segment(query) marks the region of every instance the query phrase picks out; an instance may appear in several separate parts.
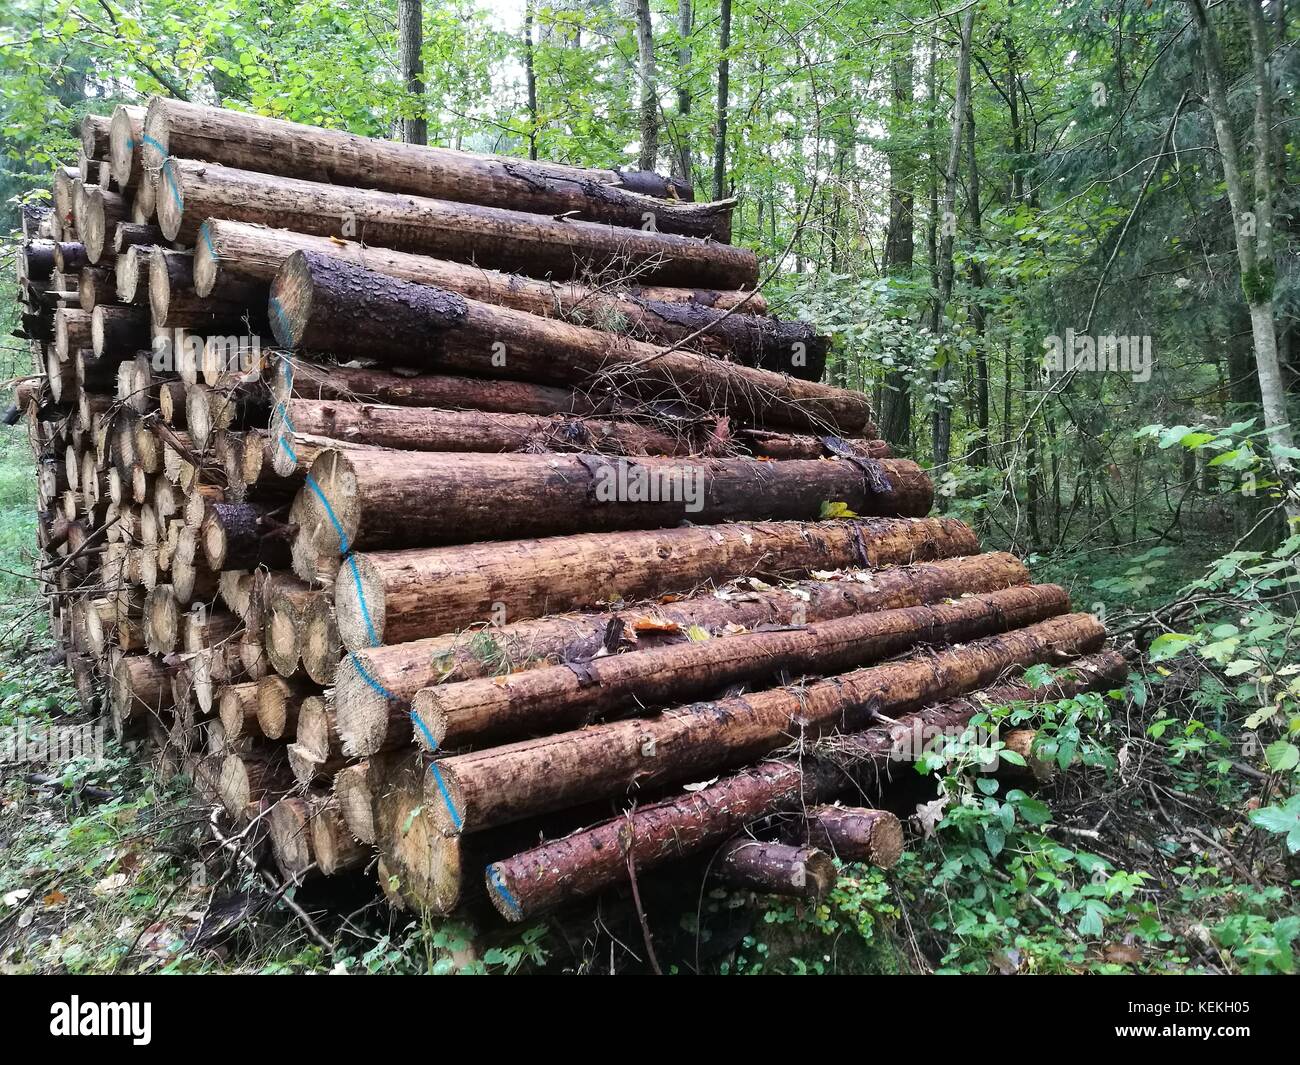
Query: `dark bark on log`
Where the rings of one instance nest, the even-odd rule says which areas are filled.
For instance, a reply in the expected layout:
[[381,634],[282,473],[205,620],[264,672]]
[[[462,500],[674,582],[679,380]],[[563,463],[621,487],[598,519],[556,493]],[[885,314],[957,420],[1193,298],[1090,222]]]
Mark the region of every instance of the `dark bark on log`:
[[816,523],[764,523],[570,536],[419,550],[356,554],[343,566],[334,590],[340,635],[348,649],[403,642],[491,620],[503,611],[506,620],[536,617],[610,601],[686,591],[703,582],[759,574],[785,576],[860,565],[874,567],[978,553],[978,542],[969,527],[951,518],[857,520]]
[[750,250],[684,236],[447,201],[266,175],[172,156],[161,167],[157,205],[158,224],[169,240],[193,244],[203,222],[212,217],[273,225],[318,236],[355,236],[367,244],[518,271],[533,276],[566,279],[586,276],[631,277],[660,284],[738,289],[754,286],[758,279],[757,259]]
[[271,326],[277,341],[285,346],[422,366],[478,376],[512,377],[549,383],[584,384],[607,379],[651,399],[671,396],[720,414],[730,410],[746,420],[804,431],[831,431],[851,435],[873,435],[870,406],[864,395],[766,370],[721,361],[696,353],[660,347],[559,321],[464,298],[447,290],[397,281],[351,263],[310,252],[295,252],[282,266],[271,289]]
[[733,888],[777,895],[819,900],[825,897],[834,885],[837,876],[834,864],[829,855],[815,848],[764,842],[745,837],[740,837],[724,845],[712,861],[710,871],[713,878]]

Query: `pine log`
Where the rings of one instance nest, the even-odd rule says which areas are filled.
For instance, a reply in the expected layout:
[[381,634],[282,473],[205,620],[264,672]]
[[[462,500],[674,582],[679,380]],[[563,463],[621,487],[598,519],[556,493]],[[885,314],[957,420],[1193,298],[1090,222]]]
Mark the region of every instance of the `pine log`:
[[686,521],[701,525],[743,520],[813,520],[829,501],[843,502],[855,514],[876,517],[919,517],[929,513],[933,494],[929,477],[914,462],[890,459],[866,468],[843,460],[795,460],[775,463],[749,459],[606,458],[594,455],[522,454],[508,455],[366,451],[358,458],[344,450],[326,450],[312,463],[310,480],[295,499],[291,519],[319,553],[335,556],[346,551],[425,546],[493,539],[671,527]]
[[138,188],[143,178],[143,128],[146,109],[138,106],[119,105],[114,111],[110,121],[107,158],[109,159],[113,179],[123,190]]
[[898,817],[889,811],[826,804],[810,808],[794,832],[806,832],[806,842],[844,861],[860,862],[884,869],[891,869],[902,856],[904,845],[903,829]]
[[763,755],[785,743],[791,735],[813,738],[833,730],[852,731],[865,727],[879,713],[892,718],[991,683],[1003,670],[1098,650],[1106,634],[1102,625],[1088,613],[1058,616],[1017,631],[986,637],[961,647],[859,670],[795,688],[782,688],[679,708],[660,717],[625,720],[439,760],[430,766],[424,791],[434,820],[445,834],[474,832],[586,801],[615,796],[634,786],[644,788],[690,780]]
[[733,888],[769,894],[819,900],[825,897],[835,885],[837,874],[832,858],[821,850],[811,847],[761,841],[746,837],[739,837],[721,847],[710,866],[711,877]]
[[125,200],[120,195],[97,185],[82,185],[78,191],[76,203],[78,233],[84,245],[86,258],[91,265],[113,259],[111,247],[117,224],[127,219]]
[[546,277],[570,278],[592,272],[611,278],[626,273],[659,284],[739,289],[754,286],[758,279],[757,258],[750,250],[666,232],[628,229],[601,223],[557,218],[498,207],[486,207],[269,175],[171,156],[162,164],[156,208],[159,227],[170,242],[194,243],[202,223],[212,217],[279,226],[299,232],[325,236],[358,236],[364,243]]
[[266,651],[272,667],[283,677],[293,677],[298,671],[301,659],[301,646],[304,633],[303,612],[311,599],[320,594],[305,584],[283,582],[265,596],[263,606]]
[[174,705],[171,683],[176,668],[148,655],[123,655],[113,670],[111,680],[111,718],[114,734],[120,738],[127,736],[144,717],[158,714]]
[[82,269],[79,277],[78,294],[79,305],[83,311],[92,311],[99,303],[116,303],[116,273],[100,267],[88,267]]
[[621,226],[646,227],[725,242],[730,238],[731,201],[692,203],[687,183],[644,171],[620,172],[400,143],[159,97],[151,101],[145,122],[146,162],[157,167],[171,154],[282,176],[321,179],[337,184],[499,207],[512,207],[537,213],[572,216]]
[[274,438],[284,433],[292,444],[295,432],[404,451],[498,453],[502,452],[587,451],[600,454],[645,456],[691,454],[692,442],[629,420],[586,419],[561,415],[541,416],[318,400],[290,399],[278,408],[269,430]]
[[661,347],[560,321],[464,298],[447,290],[401,281],[319,253],[299,251],[284,262],[271,286],[271,328],[279,344],[386,362],[404,363],[487,377],[513,377],[547,383],[583,384],[606,379],[654,398],[672,395],[717,413],[731,410],[751,421],[803,431],[831,430],[846,435],[873,435],[870,404],[863,394],[753,367],[724,362],[697,353]]
[[130,247],[137,246],[148,247],[164,244],[164,238],[158,226],[124,221],[119,223],[114,232],[113,249],[119,260]]
[[313,865],[312,836],[310,825],[312,818],[312,805],[307,799],[288,796],[282,798],[271,808],[268,820],[272,853],[282,875],[290,882],[300,881],[309,871]]
[[79,133],[82,150],[88,158],[96,160],[107,159],[109,154],[110,131],[111,117],[89,114],[82,118],[79,128]]
[[301,612],[300,622],[302,633],[300,652],[303,669],[311,680],[323,686],[333,686],[342,651],[333,604],[329,596],[321,594],[311,598]]
[[490,620],[511,621],[579,608],[590,608],[602,601],[639,598],[690,589],[702,582],[759,574],[785,576],[857,565],[875,567],[978,553],[978,545],[971,528],[951,518],[857,520],[814,523],[758,523],[570,536],[419,550],[354,554],[343,567],[335,587],[335,605],[341,638],[349,650],[408,641],[435,633],[445,633]]
[[223,806],[231,817],[238,820],[244,816],[250,804],[274,799],[283,794],[292,786],[292,777],[288,770],[283,748],[277,745],[266,744],[254,746],[242,751],[232,751],[225,756],[221,766],[219,787]]
[[216,293],[200,295],[194,290],[193,253],[172,251],[156,246],[150,249],[148,283],[152,321],[157,328],[183,326],[211,334],[238,334],[259,335],[265,331],[266,289],[264,285],[241,283],[224,283]]
[[318,400],[367,401],[408,408],[423,407],[546,416],[605,417],[622,413],[625,406],[612,391],[560,388],[517,381],[452,376],[439,373],[397,373],[376,369],[307,362],[282,354],[281,368],[273,377],[273,391],[278,402],[292,398]]
[[447,289],[472,299],[654,343],[675,345],[812,380],[822,377],[829,341],[804,323],[767,318],[767,302],[754,293],[629,285],[620,287],[536,279],[442,259],[344,242],[335,239],[215,219],[206,222],[197,239],[194,263],[194,288],[199,295],[226,298],[223,289],[233,282],[256,282],[264,294],[282,262],[299,249],[331,256],[404,281]]
[[373,799],[370,786],[370,761],[363,760],[344,767],[334,776],[333,791],[339,810],[350,833],[360,842],[370,844],[375,843],[375,831],[372,808]]
[[97,356],[118,355],[122,358],[132,357],[139,349],[148,349],[151,344],[148,312],[145,308],[136,306],[99,305],[91,313],[91,346]]
[[258,683],[253,680],[226,686],[221,693],[219,701],[219,717],[226,738],[232,741],[239,738],[254,735],[261,735],[258,713]]
[[369,849],[361,845],[346,825],[335,802],[327,802],[314,806],[314,815],[311,821],[312,849],[317,865],[325,876],[333,876],[364,865],[370,857]]
[[318,693],[318,690],[302,682],[268,674],[258,680],[258,718],[261,734],[269,739],[277,740],[295,731],[302,700]]
[[[703,697],[737,683],[753,688],[777,676],[828,675],[854,669],[920,645],[943,646],[1028,625],[1069,610],[1069,595],[1057,585],[1033,585],[962,598],[956,602],[862,614],[788,629],[746,633],[623,655],[608,655],[580,665],[562,665],[423,689],[413,701],[413,711],[423,728],[415,728],[416,740],[427,750],[454,749],[576,728],[620,712],[626,714]],[[368,723],[373,734],[355,743],[351,737],[366,735],[346,713],[338,723],[349,750],[374,751],[391,731],[411,729],[405,715]]]
[[358,242],[216,218],[205,222],[196,241],[194,275],[196,292],[206,296],[219,289],[225,280],[254,281],[269,285],[284,260],[296,250],[314,251],[351,261],[382,274],[415,283],[435,285],[484,302],[497,303],[544,316],[563,316],[573,310],[594,316],[597,310],[615,320],[636,315],[635,305],[694,304],[717,312],[740,311],[742,317],[767,315],[768,303],[757,291],[719,290],[642,285],[635,279],[620,287],[535,279],[438,258],[365,245]]
[[243,571],[262,566],[272,570],[284,570],[289,566],[289,540],[278,532],[282,525],[270,517],[272,510],[265,505],[251,502],[235,503],[211,503],[207,505],[201,530],[201,537],[208,566],[215,571]]
[[556,906],[588,896],[627,879],[627,855],[630,850],[639,871],[647,871],[720,842],[752,822],[784,810],[798,811],[844,792],[858,793],[855,778],[887,774],[896,744],[924,722],[945,726],[963,724],[988,705],[1023,699],[1037,701],[1061,698],[1121,681],[1128,669],[1123,657],[1113,651],[1071,662],[1067,673],[1045,688],[1032,688],[1022,682],[998,687],[960,700],[899,717],[894,724],[877,726],[834,740],[843,760],[856,762],[850,770],[804,760],[766,762],[699,789],[636,808],[602,824],[538,846],[488,867],[486,879],[491,899],[501,913],[511,921],[529,920]]

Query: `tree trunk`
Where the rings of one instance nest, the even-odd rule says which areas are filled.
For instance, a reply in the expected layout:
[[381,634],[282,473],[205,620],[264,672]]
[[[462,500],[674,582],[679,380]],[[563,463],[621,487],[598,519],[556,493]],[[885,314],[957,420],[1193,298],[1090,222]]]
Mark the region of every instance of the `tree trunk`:
[[1292,458],[1295,440],[1287,410],[1287,397],[1278,355],[1274,300],[1276,272],[1273,243],[1272,134],[1272,96],[1274,88],[1270,71],[1268,31],[1258,0],[1242,0],[1250,30],[1255,106],[1252,137],[1255,154],[1253,202],[1248,200],[1216,34],[1202,0],[1188,0],[1199,35],[1209,103],[1233,220],[1234,235],[1243,291],[1249,309],[1263,412],[1273,464],[1279,470],[1286,489],[1285,507],[1289,520],[1300,520],[1300,503],[1295,496]]
[[814,523],[745,524],[611,533],[592,533],[546,539],[496,542],[466,546],[352,555],[342,569],[335,587],[335,602],[341,638],[348,649],[371,647],[383,642],[398,643],[491,620],[515,620],[593,605],[602,600],[641,598],[749,573],[785,575],[860,565],[871,567],[978,553],[978,544],[970,528],[952,519],[920,518]]
[[692,179],[693,169],[688,121],[692,105],[692,98],[690,81],[692,54],[690,41],[693,34],[693,21],[692,0],[677,0],[677,32],[678,36],[677,61],[677,110],[676,149],[673,168],[674,176],[689,185]]
[[[953,280],[952,252],[956,228],[956,190],[964,124],[970,91],[970,63],[971,41],[977,8],[973,5],[966,9],[962,19],[956,88],[948,157],[944,177],[943,211],[939,253],[939,282],[935,313],[935,333],[941,342],[945,334],[944,323],[945,310],[951,295]],[[932,421],[934,464],[936,468],[945,468],[950,461],[952,407],[949,397],[941,395],[936,398]],[[952,355],[936,373],[936,383],[941,390],[949,378]]]
[[301,250],[284,262],[271,288],[272,326],[277,341],[287,347],[334,351],[337,355],[416,365],[479,376],[516,378],[573,385],[605,380],[662,399],[666,392],[719,413],[730,409],[749,419],[803,431],[831,429],[846,435],[874,435],[866,396],[761,369],[727,363],[691,352],[660,347],[462,297],[449,291],[388,278],[350,263]]
[[[891,146],[887,155],[890,175],[889,214],[884,254],[885,273],[907,278],[914,265],[914,208],[915,152],[904,147],[912,112],[914,66],[910,43],[903,46],[906,50],[891,59],[891,107],[890,124]],[[907,450],[911,442],[911,404],[910,381],[914,368],[901,366],[885,371],[881,409],[881,435],[892,447]]]
[[[843,672],[895,655],[919,644],[946,645],[1032,624],[1069,610],[1069,596],[1057,585],[1036,585],[963,598],[956,603],[905,608],[838,619],[782,630],[745,633],[630,654],[598,657],[580,665],[568,664],[423,689],[413,701],[413,710],[425,727],[414,729],[417,742],[429,751],[482,746],[579,727],[618,713],[663,706],[704,697],[735,684],[754,689],[778,676],[825,675]],[[400,711],[384,732],[410,726]],[[351,725],[342,720],[340,732]]]
[[834,888],[837,877],[835,866],[829,855],[815,848],[763,842],[746,837],[740,837],[721,847],[709,868],[713,878],[733,888],[783,896],[821,900]]
[[659,133],[659,107],[657,93],[657,76],[654,52],[653,31],[649,0],[635,0],[637,46],[638,50],[639,118],[640,147],[639,152],[639,167],[645,171],[653,170],[657,162]]
[[341,402],[333,400],[289,399],[271,425],[273,438],[284,432],[291,443],[296,433],[333,438],[349,442],[408,451],[435,452],[514,452],[587,451],[609,455],[688,455],[694,451],[690,438],[677,438],[631,421],[588,419],[558,415],[546,416]]
[[726,157],[729,97],[729,51],[731,42],[732,0],[720,0],[719,56],[717,80],[716,130],[715,139],[713,184],[715,198],[720,200],[726,195]]
[[421,53],[423,44],[421,0],[398,0],[398,36],[399,70],[406,96],[403,110],[409,114],[401,120],[403,141],[408,144],[427,145],[427,132],[425,87],[423,81],[423,62]]
[[927,474],[911,461],[889,459],[866,470],[847,460],[693,459],[688,463],[668,458],[611,459],[591,454],[474,454],[376,451],[355,458],[345,450],[327,450],[318,456],[311,469],[311,480],[294,501],[292,519],[317,553],[334,556],[355,549],[367,550],[673,526],[688,520],[699,525],[742,520],[814,520],[828,501],[844,502],[854,514],[883,517],[921,517],[929,512],[933,492]]
[[1064,697],[1122,681],[1128,670],[1124,659],[1113,651],[1071,663],[1071,677],[1038,689],[1022,684],[1004,685],[975,696],[901,717],[889,726],[878,725],[840,741],[851,740],[856,763],[850,771],[816,760],[764,763],[694,791],[635,808],[628,814],[491,864],[485,873],[490,898],[499,911],[512,922],[526,920],[564,903],[581,899],[627,879],[629,851],[639,871],[648,871],[722,841],[745,826],[780,811],[798,811],[842,793],[856,794],[854,777],[886,777],[899,740],[921,727],[958,727],[988,706],[1022,699],[1035,702]]
[[763,755],[795,738],[812,738],[833,730],[853,732],[866,726],[878,713],[894,718],[937,700],[948,699],[993,682],[1003,670],[1098,650],[1106,635],[1103,626],[1089,614],[1063,615],[1014,632],[988,637],[958,648],[857,671],[793,688],[782,688],[679,708],[664,716],[615,722],[431,762],[424,787],[431,817],[444,835],[469,833],[589,801],[616,797],[631,788],[645,789],[696,779]]
[[[386,722],[391,715],[408,712],[417,690],[430,686],[564,663],[586,663],[599,653],[632,651],[684,644],[695,629],[716,638],[743,629],[810,624],[856,614],[930,604],[969,593],[977,595],[1023,584],[1029,579],[1027,569],[1010,554],[993,553],[883,569],[860,579],[805,581],[781,589],[744,579],[721,589],[721,595],[709,593],[669,603],[645,603],[614,612],[559,615],[356,651],[343,660],[335,674],[317,683],[336,685],[335,700],[341,718],[349,722]],[[348,725],[349,732],[359,735],[368,727]]]
[[[155,96],[149,106],[144,129],[144,165],[157,173],[169,157],[198,160],[263,173],[490,206],[510,207],[547,215],[597,208],[591,219],[639,227],[641,209],[664,208],[664,197],[684,204],[693,198],[689,185],[648,172],[591,168],[403,144]],[[170,191],[164,179],[158,203],[164,202]],[[719,232],[699,233],[724,240]],[[691,217],[688,211],[674,217]]]

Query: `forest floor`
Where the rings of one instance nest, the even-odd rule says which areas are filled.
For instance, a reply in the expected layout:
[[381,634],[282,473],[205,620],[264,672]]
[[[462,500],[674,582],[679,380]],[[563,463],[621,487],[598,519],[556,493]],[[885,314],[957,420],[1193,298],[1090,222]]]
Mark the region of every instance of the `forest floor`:
[[[1235,752],[1226,703],[1204,695],[1205,682],[1165,667],[1107,696],[1085,696],[1034,710],[1044,755],[1070,767],[1054,783],[1028,794],[970,770],[969,752],[953,751],[929,765],[943,784],[918,777],[900,814],[914,814],[911,850],[892,872],[845,865],[830,899],[817,906],[703,890],[699,871],[688,867],[645,895],[660,959],[666,971],[777,972],[1291,972],[1295,967],[1297,869],[1245,819],[1270,782]],[[612,912],[542,924],[503,939],[457,923],[394,916],[373,895],[373,880],[276,890],[211,847],[207,811],[192,802],[184,777],[164,782],[108,734],[100,756],[0,763],[0,972],[386,972],[641,971],[646,967],[638,924]],[[62,664],[51,664],[52,646],[31,577],[33,494],[29,451],[18,433],[0,435],[0,729],[89,724]],[[1037,560],[1036,577],[1069,585],[1079,609],[1103,607],[1110,616],[1133,616],[1171,597],[1225,546],[1205,541],[1197,551],[1162,549],[1136,556],[1106,549],[1081,558]],[[1023,724],[1024,707],[996,711],[1007,723]]]

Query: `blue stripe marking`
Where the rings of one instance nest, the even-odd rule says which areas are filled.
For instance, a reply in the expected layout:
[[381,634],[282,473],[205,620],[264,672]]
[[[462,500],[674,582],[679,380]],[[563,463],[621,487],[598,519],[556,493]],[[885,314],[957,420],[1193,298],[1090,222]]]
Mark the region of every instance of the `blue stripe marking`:
[[[429,771],[433,776],[456,829],[460,829],[462,825],[462,819],[454,805],[436,762],[430,762]],[[432,752],[437,752],[437,745],[429,730],[416,711],[411,710],[411,719],[424,735]]]
[[279,446],[283,448],[293,462],[297,464],[299,460],[295,453],[288,442],[286,436],[282,433],[279,438]]
[[522,908],[514,898],[507,888],[496,865],[489,865],[486,869],[488,882],[511,908],[514,912],[522,916]]
[[[272,296],[270,300],[270,308],[277,318],[286,338],[292,336],[291,322],[277,297]],[[287,380],[291,387],[292,377],[291,372],[287,378]]]
[[312,475],[309,473],[306,478],[307,485],[311,488],[326,510],[327,514],[339,537],[340,543],[340,554],[347,554],[350,549],[347,536],[328,501]]
[[200,234],[204,241],[211,255],[214,260],[219,260],[219,256],[214,247],[210,234],[208,224],[205,220],[200,229]]
[[347,560],[351,569],[360,606],[372,647],[380,644],[368,607],[363,591],[358,568],[354,556],[349,556]]
[[178,211],[183,211],[183,199],[180,194],[177,186],[172,168],[164,163],[163,172],[171,189],[176,205]]
[[370,674],[363,666],[354,652],[350,652],[348,656],[354,668],[364,681],[374,690],[386,699],[396,702],[402,701],[396,695],[387,689]]
[[167,157],[169,153],[165,147],[154,138],[146,134],[142,138],[143,145],[151,146],[157,150],[162,157]]

